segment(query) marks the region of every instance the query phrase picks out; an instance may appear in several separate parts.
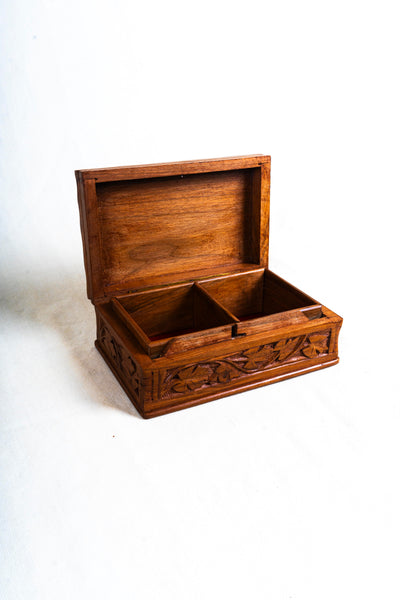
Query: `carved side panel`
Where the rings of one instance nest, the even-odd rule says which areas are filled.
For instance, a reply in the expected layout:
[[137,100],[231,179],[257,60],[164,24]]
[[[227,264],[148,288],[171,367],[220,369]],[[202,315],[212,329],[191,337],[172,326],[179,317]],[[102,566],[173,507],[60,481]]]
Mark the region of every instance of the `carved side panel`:
[[172,369],[166,371],[160,383],[160,399],[165,400],[198,392],[210,387],[226,385],[241,378],[246,378],[258,372],[262,372],[275,367],[317,357],[328,354],[329,348],[330,330],[285,339],[269,344],[261,345],[244,350],[240,352],[221,359],[196,363]]
[[137,403],[139,403],[140,391],[140,378],[137,365],[125,349],[115,338],[109,329],[101,319],[99,324],[98,339],[105,353],[128,386]]

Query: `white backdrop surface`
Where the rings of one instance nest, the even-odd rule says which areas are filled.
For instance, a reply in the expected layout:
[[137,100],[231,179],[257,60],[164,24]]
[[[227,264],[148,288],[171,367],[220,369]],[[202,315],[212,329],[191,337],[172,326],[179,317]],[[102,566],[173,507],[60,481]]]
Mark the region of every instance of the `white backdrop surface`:
[[[1,243],[0,600],[136,599],[141,600],[265,599],[324,600],[400,597],[400,536],[398,326],[399,89],[398,62],[400,54],[397,2],[289,2],[165,2],[16,0],[3,2],[1,29]],[[345,317],[340,340],[341,363],[336,367],[149,421],[142,421],[94,347],[94,311],[86,297],[74,169],[263,153],[272,155],[270,268]]]

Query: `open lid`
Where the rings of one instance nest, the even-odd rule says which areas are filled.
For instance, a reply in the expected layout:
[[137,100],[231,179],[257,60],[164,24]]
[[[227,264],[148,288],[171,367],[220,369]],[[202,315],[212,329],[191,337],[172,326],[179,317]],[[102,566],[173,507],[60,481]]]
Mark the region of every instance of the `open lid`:
[[262,155],[240,157],[76,171],[86,274],[88,296],[95,304],[111,297],[140,289],[198,279],[267,266],[268,256],[270,157]]

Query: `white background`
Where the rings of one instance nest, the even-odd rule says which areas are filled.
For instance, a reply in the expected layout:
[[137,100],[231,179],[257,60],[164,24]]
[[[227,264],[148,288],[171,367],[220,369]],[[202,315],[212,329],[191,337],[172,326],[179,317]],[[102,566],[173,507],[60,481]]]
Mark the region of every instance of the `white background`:
[[[2,7],[1,279],[2,297],[1,354],[1,552],[0,600],[134,599],[143,600],[264,599],[323,600],[400,597],[400,536],[398,338],[398,256],[400,124],[398,3],[389,1],[289,2],[180,2],[9,0]],[[341,363],[336,367],[149,421],[141,420],[94,347],[94,310],[86,297],[74,169],[238,155],[250,153],[272,154],[270,268],[345,317],[340,340]]]

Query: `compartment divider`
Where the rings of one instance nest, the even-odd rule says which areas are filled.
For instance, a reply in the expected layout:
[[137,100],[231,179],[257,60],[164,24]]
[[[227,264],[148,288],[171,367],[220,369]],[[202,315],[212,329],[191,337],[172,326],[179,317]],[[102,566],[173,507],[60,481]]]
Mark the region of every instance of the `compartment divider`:
[[136,334],[135,335],[142,345],[147,345],[150,341],[148,337],[144,332],[141,327],[137,324],[128,312],[120,302],[116,298],[112,298],[111,303],[115,312],[119,315],[124,323],[132,333]]
[[213,305],[216,310],[217,314],[222,318],[231,321],[233,325],[239,322],[240,320],[226,308],[207,291],[203,288],[199,282],[195,282],[194,285],[199,294],[203,296],[209,302]]

